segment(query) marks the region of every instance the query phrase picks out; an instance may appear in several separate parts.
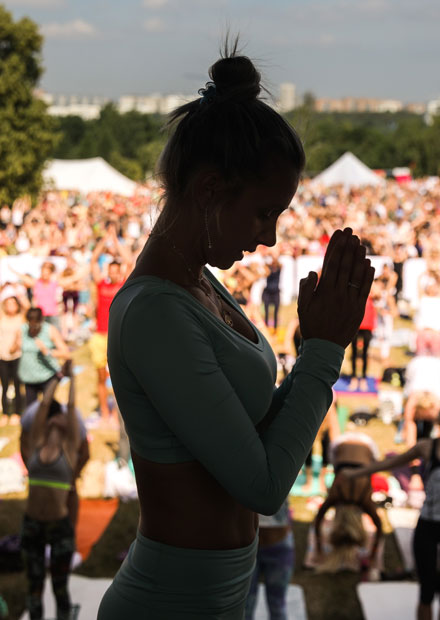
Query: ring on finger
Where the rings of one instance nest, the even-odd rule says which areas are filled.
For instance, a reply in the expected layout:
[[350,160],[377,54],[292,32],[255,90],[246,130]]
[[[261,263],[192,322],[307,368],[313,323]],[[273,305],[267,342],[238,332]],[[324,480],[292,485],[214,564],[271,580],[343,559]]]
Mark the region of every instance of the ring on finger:
[[351,282],[350,280],[348,283],[349,288],[350,287],[354,287],[353,288],[359,289],[361,288],[359,284]]

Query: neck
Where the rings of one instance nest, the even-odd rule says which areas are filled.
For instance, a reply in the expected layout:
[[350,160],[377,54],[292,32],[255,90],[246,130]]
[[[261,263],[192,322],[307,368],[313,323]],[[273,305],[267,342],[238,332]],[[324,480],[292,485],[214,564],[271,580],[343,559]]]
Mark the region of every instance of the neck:
[[193,217],[189,213],[187,218],[177,217],[168,224],[169,219],[160,217],[151,234],[151,243],[157,245],[163,255],[164,262],[185,285],[195,285],[202,279],[203,269],[207,261],[205,253],[205,242],[202,224],[197,217]]

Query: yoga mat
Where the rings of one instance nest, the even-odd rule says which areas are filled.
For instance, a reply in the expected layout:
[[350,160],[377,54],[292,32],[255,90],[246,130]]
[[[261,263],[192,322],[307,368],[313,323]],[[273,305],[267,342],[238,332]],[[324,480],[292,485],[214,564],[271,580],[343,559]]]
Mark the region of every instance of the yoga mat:
[[[291,584],[288,589],[287,596],[287,600],[288,616],[289,620],[307,620],[307,616],[304,593],[302,587]],[[254,620],[269,620],[269,614],[266,605],[264,589],[264,585],[260,584],[258,591],[258,597],[257,604],[254,616]]]
[[339,393],[343,393],[357,395],[377,395],[378,391],[378,380],[373,377],[367,377],[367,385],[368,387],[366,391],[358,390],[347,390],[351,380],[351,377],[347,375],[342,375],[334,385],[335,392]]
[[387,510],[387,515],[390,523],[393,528],[396,540],[406,571],[412,571],[414,568],[414,562],[412,546],[413,533],[419,517],[420,510],[412,508],[391,508]]
[[[357,585],[357,591],[365,620],[415,620],[418,600],[419,588],[418,584],[414,582],[401,582],[369,583],[365,582]],[[438,599],[433,603],[433,618],[438,618],[439,608]]]
[[78,520],[76,528],[76,542],[77,550],[81,555],[84,562],[87,559],[93,546],[99,539],[104,532],[115,513],[119,504],[118,498],[113,498],[108,500],[100,499],[92,499],[80,498]]
[[[76,575],[72,575],[69,579],[69,590],[71,597],[72,604],[79,604],[80,608],[78,616],[78,620],[92,620],[96,619],[100,602],[105,592],[111,583],[111,579],[92,579]],[[55,601],[50,581],[50,577],[47,577],[45,581],[44,596],[43,594],[44,616],[47,620],[56,618],[56,610]],[[29,620],[29,615],[27,611],[21,615],[20,620]]]

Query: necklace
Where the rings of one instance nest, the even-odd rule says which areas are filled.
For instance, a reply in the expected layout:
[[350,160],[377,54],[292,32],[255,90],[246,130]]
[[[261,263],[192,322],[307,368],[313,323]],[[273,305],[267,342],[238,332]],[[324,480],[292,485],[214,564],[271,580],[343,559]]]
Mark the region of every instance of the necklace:
[[[231,313],[224,307],[221,297],[213,288],[211,284],[203,277],[203,273],[202,271],[198,277],[190,266],[183,252],[176,246],[171,238],[165,232],[161,233],[155,233],[153,232],[149,235],[157,238],[162,236],[168,241],[173,251],[184,263],[187,273],[194,282],[194,286],[203,292],[208,299],[215,305],[225,323],[232,328],[234,324]],[[184,285],[184,288],[189,288],[189,285]]]

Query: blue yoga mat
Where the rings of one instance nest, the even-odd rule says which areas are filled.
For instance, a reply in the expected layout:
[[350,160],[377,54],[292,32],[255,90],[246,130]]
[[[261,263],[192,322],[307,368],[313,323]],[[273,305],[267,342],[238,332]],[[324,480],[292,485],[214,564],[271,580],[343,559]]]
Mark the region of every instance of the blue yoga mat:
[[378,394],[378,379],[371,377],[367,377],[367,385],[368,387],[366,391],[363,391],[359,389],[353,390],[347,390],[351,380],[351,377],[347,375],[342,375],[334,385],[334,390],[337,392],[342,393],[362,395],[371,394]]

